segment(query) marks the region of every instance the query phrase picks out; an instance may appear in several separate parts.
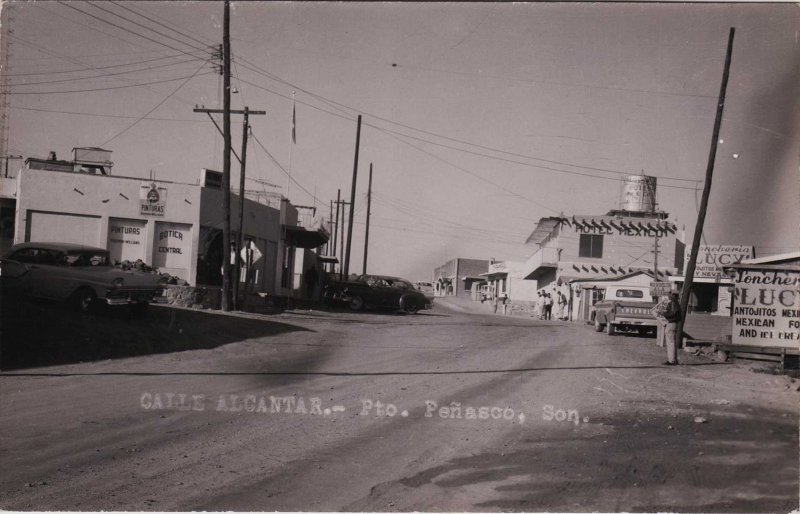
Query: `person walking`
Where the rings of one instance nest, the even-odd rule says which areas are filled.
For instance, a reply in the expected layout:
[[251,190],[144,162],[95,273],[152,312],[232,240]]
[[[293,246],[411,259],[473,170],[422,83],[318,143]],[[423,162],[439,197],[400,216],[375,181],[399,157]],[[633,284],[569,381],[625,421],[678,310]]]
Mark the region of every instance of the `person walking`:
[[498,298],[496,294],[493,294],[492,297],[492,305],[493,313],[496,314],[497,314],[498,306]]
[[661,332],[660,346],[666,346],[667,354],[667,361],[662,364],[667,365],[677,365],[677,327],[678,323],[682,318],[682,314],[677,292],[671,292],[668,297],[660,302],[653,308],[653,312],[659,321],[659,328]]
[[508,303],[508,295],[504,294],[502,298],[502,307],[503,315],[507,315]]

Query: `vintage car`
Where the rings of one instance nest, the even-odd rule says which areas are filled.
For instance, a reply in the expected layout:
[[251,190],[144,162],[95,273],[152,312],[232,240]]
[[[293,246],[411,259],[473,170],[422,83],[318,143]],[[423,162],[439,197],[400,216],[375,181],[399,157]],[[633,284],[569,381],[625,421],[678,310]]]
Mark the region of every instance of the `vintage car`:
[[4,294],[71,302],[82,311],[87,312],[97,303],[102,302],[111,305],[132,305],[139,309],[143,308],[156,297],[162,294],[166,278],[157,274],[121,270],[112,266],[108,250],[63,243],[24,243],[14,246],[0,261],[0,279]]
[[651,333],[656,330],[657,322],[651,311],[655,304],[648,287],[634,286],[609,286],[606,290],[604,299],[595,304],[594,308],[595,316],[594,325],[597,332],[604,331],[609,335],[621,330],[634,330],[638,332],[644,331]]
[[398,310],[413,314],[420,310],[432,308],[432,300],[419,291],[407,280],[395,277],[372,275],[360,275],[355,280],[345,281],[336,281],[325,287],[324,296],[329,301],[346,303],[351,310],[358,310],[365,308]]

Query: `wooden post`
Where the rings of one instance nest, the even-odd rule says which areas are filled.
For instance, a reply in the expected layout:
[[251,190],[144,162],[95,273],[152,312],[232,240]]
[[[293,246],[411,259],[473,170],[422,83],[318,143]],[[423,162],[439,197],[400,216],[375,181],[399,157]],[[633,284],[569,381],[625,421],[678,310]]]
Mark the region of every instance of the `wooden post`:
[[238,238],[236,250],[236,271],[233,275],[235,280],[233,290],[233,310],[239,310],[239,295],[241,279],[241,272],[242,264],[240,255],[244,244],[243,222],[244,214],[245,176],[247,143],[249,124],[249,108],[245,105],[243,116],[243,128],[240,170],[239,209],[238,232]]
[[223,160],[223,173],[222,180],[224,217],[223,224],[223,257],[222,280],[222,294],[221,305],[223,311],[231,311],[231,226],[230,161],[231,143],[230,110],[230,6],[229,0],[225,0],[224,5],[223,34],[223,137],[224,141]]
[[352,232],[356,192],[357,174],[359,153],[361,122],[362,117],[358,114],[357,125],[357,130],[355,150],[354,164],[351,190],[349,214],[349,222],[347,236],[347,244],[345,256],[344,271],[344,277],[346,280],[349,276],[349,270],[352,236]]
[[370,163],[369,180],[368,184],[367,207],[365,237],[364,249],[363,268],[362,274],[366,275],[367,271],[368,243],[369,245],[369,228],[371,208],[371,199],[372,177],[372,163]]
[[733,47],[735,28],[731,27],[729,33],[729,37],[724,68],[710,150],[707,166],[703,191],[693,238],[690,256],[686,269],[680,300],[682,319],[678,324],[675,337],[676,348],[681,348],[684,324],[691,292],[699,247],[701,240],[710,192],[721,125]]

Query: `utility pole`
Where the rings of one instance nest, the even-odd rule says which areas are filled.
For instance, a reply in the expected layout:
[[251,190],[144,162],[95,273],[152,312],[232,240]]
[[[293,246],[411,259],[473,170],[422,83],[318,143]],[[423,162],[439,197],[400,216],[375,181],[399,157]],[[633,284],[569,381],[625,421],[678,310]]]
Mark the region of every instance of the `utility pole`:
[[[341,197],[341,190],[337,189],[336,212],[334,228],[333,254],[333,255],[337,255],[337,247],[339,224],[339,213]],[[336,267],[334,263],[334,273]],[[342,255],[339,255],[340,260]]]
[[231,311],[231,261],[230,257],[231,245],[231,229],[230,164],[231,140],[230,117],[230,15],[230,0],[225,0],[224,5],[223,36],[223,137],[224,141],[223,160],[223,175],[222,179],[224,219],[223,226],[223,250],[222,291],[221,306],[223,311]]
[[359,152],[360,139],[361,121],[362,117],[358,114],[354,163],[353,174],[351,189],[349,216],[349,222],[347,236],[347,245],[345,257],[344,272],[345,277],[349,277],[349,268],[351,248],[352,238],[352,228],[354,216],[354,210],[356,191],[357,175]]
[[[329,230],[329,236],[333,233],[334,229],[333,214],[333,200],[330,200],[329,216],[328,220]],[[325,251],[325,256],[331,256],[330,247],[330,239],[326,244]]]
[[[239,237],[238,242],[231,237],[230,210],[230,152],[223,152],[228,171],[223,168],[223,208],[225,212],[225,223],[223,227],[223,255],[226,248],[235,254],[234,259],[237,265],[235,273],[231,266],[231,258],[224,256],[223,265],[223,310],[238,309],[238,302],[240,259],[239,251],[243,244],[243,213],[246,171],[246,153],[249,128],[249,115],[265,115],[267,111],[257,110],[250,110],[247,106],[242,110],[231,110],[228,102],[227,109],[194,108],[193,112],[205,113],[213,120],[212,113],[227,115],[228,120],[227,141],[230,148],[230,114],[240,114],[244,115],[241,157],[231,150],[240,162],[239,219],[238,233]],[[227,290],[226,294],[226,268],[228,273]],[[223,138],[227,137],[223,126]],[[227,242],[225,234],[227,226]]]
[[373,163],[370,163],[369,180],[368,184],[367,207],[366,221],[365,238],[364,252],[363,265],[363,270],[362,274],[366,275],[367,271],[368,243],[369,245],[369,228],[371,205],[372,172]]
[[683,328],[691,292],[699,247],[701,240],[710,192],[721,125],[731,62],[735,28],[731,27],[729,33],[729,37],[715,121],[707,166],[703,191],[689,259],[686,269],[680,300],[682,317],[678,324],[676,332],[676,348],[680,348],[682,342]]
[[[345,228],[347,224],[346,217],[345,206],[351,203],[344,200],[338,202],[341,206],[341,219],[340,240],[339,238],[340,246],[340,259],[345,253]],[[340,275],[340,279],[344,279],[344,268],[343,261],[340,260],[339,273]],[[352,220],[349,221],[352,223]]]

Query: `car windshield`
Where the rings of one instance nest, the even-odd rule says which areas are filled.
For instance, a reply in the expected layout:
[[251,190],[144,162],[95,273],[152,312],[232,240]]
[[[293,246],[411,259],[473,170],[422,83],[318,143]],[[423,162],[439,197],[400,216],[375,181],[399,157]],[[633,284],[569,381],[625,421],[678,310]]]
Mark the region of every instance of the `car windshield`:
[[109,256],[108,252],[100,251],[69,251],[62,258],[62,264],[66,266],[82,267],[107,266],[109,261]]
[[642,290],[630,289],[620,289],[616,291],[616,297],[621,298],[643,298],[644,294]]

